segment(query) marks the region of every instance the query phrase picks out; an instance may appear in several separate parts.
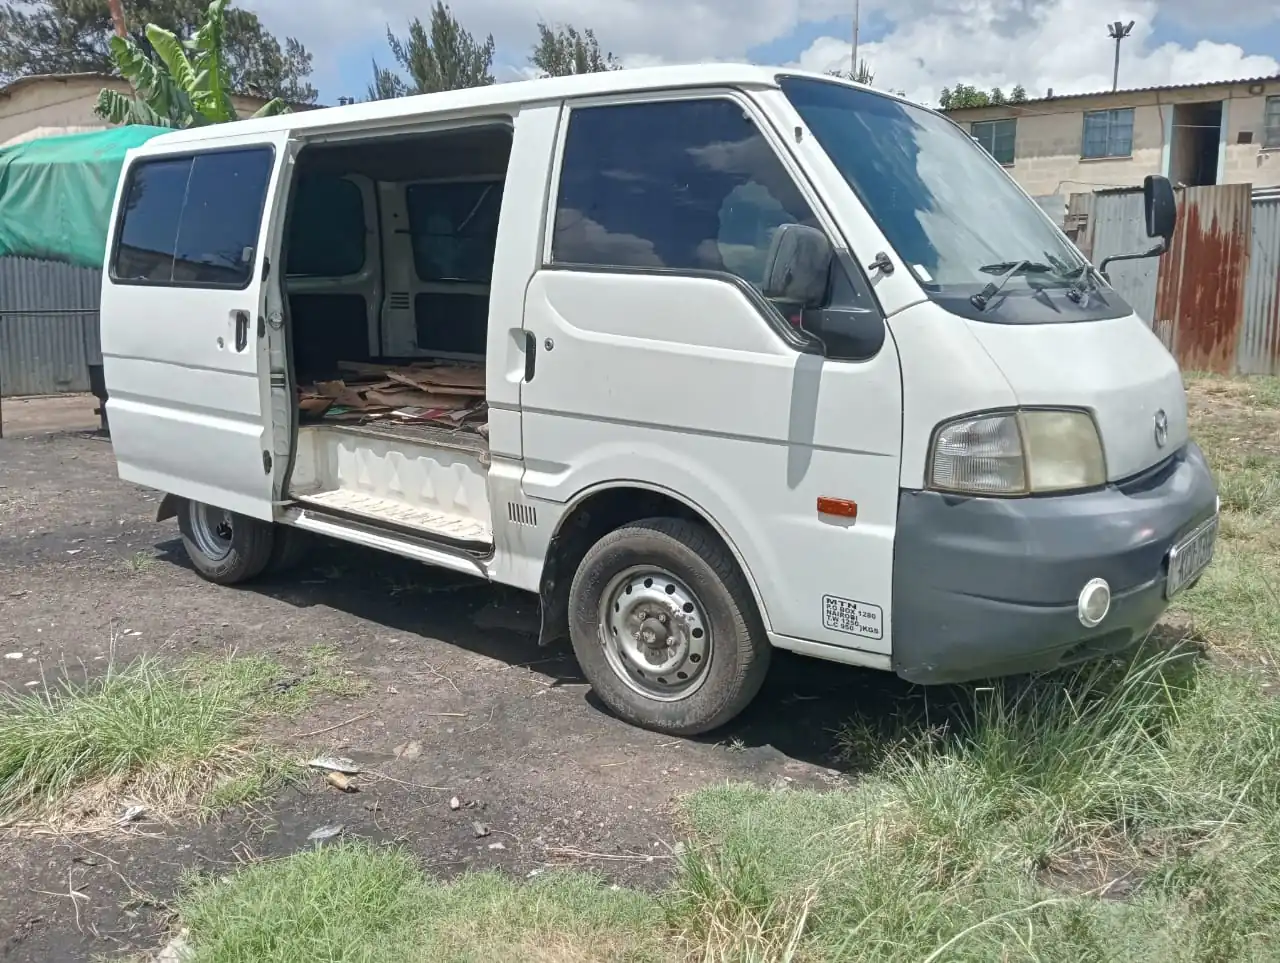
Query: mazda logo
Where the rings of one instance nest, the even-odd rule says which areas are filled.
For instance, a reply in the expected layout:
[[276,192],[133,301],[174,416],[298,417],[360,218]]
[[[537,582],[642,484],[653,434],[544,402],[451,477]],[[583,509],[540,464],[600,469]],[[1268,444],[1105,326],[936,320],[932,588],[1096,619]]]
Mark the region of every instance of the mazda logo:
[[1156,443],[1159,448],[1163,448],[1167,444],[1169,427],[1166,412],[1162,409],[1156,412],[1154,418],[1154,438]]

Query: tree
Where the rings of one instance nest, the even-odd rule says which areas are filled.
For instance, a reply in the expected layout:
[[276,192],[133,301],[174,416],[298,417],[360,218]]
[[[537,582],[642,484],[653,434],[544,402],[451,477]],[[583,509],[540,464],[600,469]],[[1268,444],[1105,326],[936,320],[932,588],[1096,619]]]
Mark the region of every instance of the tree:
[[444,0],[438,0],[431,12],[429,31],[417,17],[411,22],[407,39],[401,40],[388,28],[388,42],[395,60],[409,78],[407,82],[396,76],[399,86],[384,77],[375,62],[375,78],[369,89],[371,94],[381,90],[396,91],[395,95],[427,93],[489,85],[495,83],[491,71],[495,48],[492,34],[482,44],[461,26]]
[[[213,0],[208,7],[205,22],[188,41],[179,40],[174,33],[152,23],[143,29],[150,48],[157,55],[154,61],[130,35],[113,34],[109,41],[114,65],[136,92],[132,97],[110,88],[101,90],[95,113],[115,124],[144,124],[163,127],[183,128],[238,120],[224,54],[226,0]],[[266,116],[287,112],[290,108],[281,98],[272,99],[253,116]]]
[[1001,88],[997,87],[988,92],[980,90],[971,85],[958,84],[951,88],[943,87],[938,102],[943,110],[1023,103],[1027,98],[1025,88],[1020,84],[1015,86],[1010,95],[1006,96]]
[[856,82],[870,87],[874,80],[874,74],[865,59],[860,59],[856,70],[832,70],[827,73],[832,76]]
[[564,25],[553,28],[540,21],[537,25],[540,37],[533,49],[529,59],[531,65],[538,69],[541,75],[551,77],[609,71],[621,69],[621,64],[611,52],[603,52],[592,28],[580,32],[572,26]]
[[[109,0],[0,0],[0,83],[31,74],[95,72],[108,74],[116,69],[109,41],[114,32]],[[239,92],[250,92],[300,103],[314,103],[317,91],[307,82],[312,70],[312,55],[295,38],[286,38],[283,45],[264,28],[256,14],[233,7],[225,12],[223,59],[232,88]],[[184,41],[191,39],[204,21],[208,0],[127,0],[129,37],[152,60],[156,56],[143,27],[153,23]]]
[[373,79],[367,88],[367,100],[372,101],[397,98],[405,95],[409,92],[403,80],[393,69],[380,67],[376,59],[372,61],[373,71]]

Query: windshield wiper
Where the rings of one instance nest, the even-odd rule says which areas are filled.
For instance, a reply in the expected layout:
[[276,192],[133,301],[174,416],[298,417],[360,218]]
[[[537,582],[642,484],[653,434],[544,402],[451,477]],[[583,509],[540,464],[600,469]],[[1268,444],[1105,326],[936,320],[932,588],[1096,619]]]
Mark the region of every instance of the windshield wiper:
[[978,269],[985,273],[997,273],[1001,275],[998,279],[987,284],[982,291],[970,296],[970,302],[980,311],[984,311],[990,302],[1003,288],[1012,277],[1020,273],[1048,273],[1054,271],[1053,266],[1027,259],[1022,260],[999,262],[983,266]]
[[1067,297],[1076,304],[1082,304],[1088,294],[1095,293],[1099,290],[1092,266],[1087,264],[1065,276],[1072,282],[1066,293]]

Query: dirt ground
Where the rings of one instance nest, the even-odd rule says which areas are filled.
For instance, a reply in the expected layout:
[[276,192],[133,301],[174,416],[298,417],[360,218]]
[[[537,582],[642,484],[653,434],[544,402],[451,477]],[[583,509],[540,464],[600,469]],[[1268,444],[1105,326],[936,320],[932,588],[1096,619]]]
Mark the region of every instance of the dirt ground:
[[[109,441],[93,432],[92,398],[4,403],[5,435],[0,447],[0,683],[24,692],[45,673],[78,672],[145,654],[267,653],[286,665],[302,665],[316,645],[329,647],[363,688],[356,697],[322,701],[274,734],[303,754],[334,749],[387,776],[348,796],[313,779],[250,811],[234,811],[203,825],[146,823],[113,837],[8,837],[0,840],[0,960],[82,960],[156,948],[168,922],[164,905],[185,870],[219,873],[249,859],[284,855],[309,846],[307,835],[324,824],[343,823],[347,834],[408,845],[441,877],[490,866],[525,876],[557,863],[595,869],[619,882],[655,887],[664,881],[681,828],[672,821],[672,798],[705,784],[734,780],[824,786],[844,778],[835,766],[834,729],[855,705],[890,698],[904,690],[892,677],[778,655],[764,693],[736,724],[706,740],[675,740],[635,729],[612,718],[592,699],[570,653],[536,647],[537,611],[532,597],[348,546],[318,542],[308,567],[288,577],[237,590],[205,584],[188,566],[173,522],[154,523],[159,496],[118,481]],[[413,742],[421,747],[398,758],[396,748]],[[475,821],[491,830],[478,839]]]

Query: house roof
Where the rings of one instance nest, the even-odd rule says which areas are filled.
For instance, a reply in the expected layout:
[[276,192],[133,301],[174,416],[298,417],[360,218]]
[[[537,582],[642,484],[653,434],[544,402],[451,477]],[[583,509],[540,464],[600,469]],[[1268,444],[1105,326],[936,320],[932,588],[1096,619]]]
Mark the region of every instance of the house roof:
[[992,104],[979,107],[959,107],[943,110],[942,113],[954,113],[967,110],[1008,107],[1022,107],[1054,103],[1076,99],[1141,94],[1165,91],[1187,90],[1234,85],[1243,85],[1280,82],[1280,74],[1256,77],[1228,79],[1181,84],[1161,85],[1086,92],[1065,93],[1027,99],[1016,104]]
[[[16,78],[0,87],[0,99],[10,97],[14,93],[27,87],[47,83],[64,83],[80,81],[90,81],[98,83],[105,83],[113,81],[124,83],[123,78],[110,73],[88,71],[73,73],[34,74]],[[236,92],[234,96],[264,104],[271,98],[259,94],[244,92]],[[291,104],[296,109],[309,109],[315,106],[307,104]]]
[[98,72],[82,72],[80,73],[59,73],[30,75],[18,77],[7,83],[0,86],[0,97],[8,96],[21,89],[42,83],[63,82],[82,80],[91,80],[104,81],[112,79],[112,75]]

